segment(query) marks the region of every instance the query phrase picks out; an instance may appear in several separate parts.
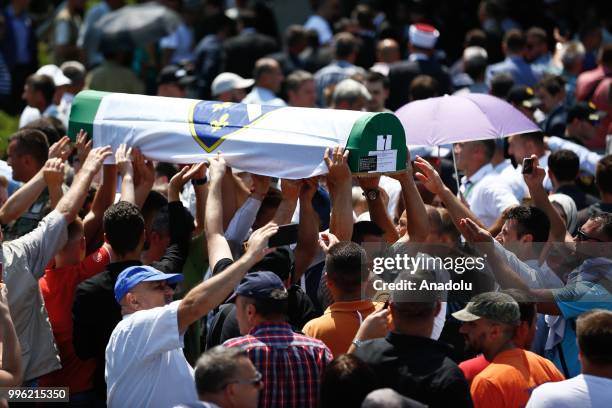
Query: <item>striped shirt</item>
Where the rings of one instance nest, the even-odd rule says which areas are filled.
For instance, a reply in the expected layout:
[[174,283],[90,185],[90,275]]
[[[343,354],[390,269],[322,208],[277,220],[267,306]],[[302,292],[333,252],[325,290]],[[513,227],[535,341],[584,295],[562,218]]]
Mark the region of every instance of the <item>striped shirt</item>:
[[239,347],[246,351],[257,369],[262,373],[264,387],[260,395],[259,407],[289,407],[302,408],[318,406],[319,387],[322,374],[326,366],[333,358],[332,353],[326,345],[319,340],[295,333],[291,329],[290,325],[285,323],[263,323],[253,328],[248,335],[228,340],[224,343],[224,347]]

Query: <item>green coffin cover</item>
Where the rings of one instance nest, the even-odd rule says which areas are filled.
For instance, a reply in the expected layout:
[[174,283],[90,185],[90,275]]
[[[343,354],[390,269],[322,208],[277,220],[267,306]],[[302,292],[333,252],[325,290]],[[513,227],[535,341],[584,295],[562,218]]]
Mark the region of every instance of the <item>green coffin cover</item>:
[[88,133],[89,137],[93,137],[93,125],[99,104],[104,96],[110,94],[106,92],[94,91],[89,90],[80,92],[75,98],[72,106],[69,120],[68,135],[73,142],[76,142],[76,137],[81,129]]
[[349,136],[347,147],[350,151],[349,158],[349,165],[353,174],[366,175],[376,173],[392,173],[401,171],[405,169],[407,152],[404,129],[399,120],[393,113],[373,113],[360,118],[354,125]]

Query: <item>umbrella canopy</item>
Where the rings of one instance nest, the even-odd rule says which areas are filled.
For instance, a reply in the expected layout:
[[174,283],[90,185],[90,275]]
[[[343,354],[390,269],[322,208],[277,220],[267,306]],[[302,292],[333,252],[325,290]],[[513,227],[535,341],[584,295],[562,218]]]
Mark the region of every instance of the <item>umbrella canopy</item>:
[[180,15],[168,8],[157,3],[153,2],[126,6],[105,15],[95,23],[94,28],[97,32],[98,42],[101,48],[115,49],[130,49],[157,41],[161,38],[175,31],[178,27],[181,21]]
[[539,127],[518,110],[505,101],[494,96],[483,94],[468,94],[453,96],[449,95],[411,102],[397,110],[396,114],[404,127],[407,143],[432,146],[450,143],[499,138],[517,134],[540,131]]

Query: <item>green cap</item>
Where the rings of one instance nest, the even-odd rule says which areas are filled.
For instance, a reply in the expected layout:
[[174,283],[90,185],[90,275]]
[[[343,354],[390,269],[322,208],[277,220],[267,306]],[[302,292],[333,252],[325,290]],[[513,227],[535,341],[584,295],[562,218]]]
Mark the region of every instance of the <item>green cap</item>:
[[452,314],[458,321],[469,322],[484,318],[497,322],[510,325],[519,325],[520,321],[520,311],[518,303],[509,295],[499,292],[485,292],[474,297],[468,303],[465,308]]

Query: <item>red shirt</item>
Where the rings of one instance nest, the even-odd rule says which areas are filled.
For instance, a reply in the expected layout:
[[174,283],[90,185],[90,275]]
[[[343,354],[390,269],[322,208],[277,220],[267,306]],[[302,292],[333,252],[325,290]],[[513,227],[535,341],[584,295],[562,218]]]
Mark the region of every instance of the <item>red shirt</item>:
[[484,355],[480,354],[480,355],[474,358],[464,361],[459,364],[459,367],[462,371],[465,377],[470,385],[475,376],[485,369],[490,363],[490,362],[485,359]]
[[47,268],[44,275],[39,281],[39,286],[43,296],[62,364],[62,369],[53,372],[43,376],[39,380],[40,386],[49,387],[68,386],[71,394],[86,391],[93,388],[92,380],[96,362],[92,359],[82,360],[77,357],[72,344],[73,325],[72,316],[72,308],[75,290],[78,284],[103,271],[110,260],[110,253],[102,246],[83,260],[80,264],[67,266],[59,268]]

